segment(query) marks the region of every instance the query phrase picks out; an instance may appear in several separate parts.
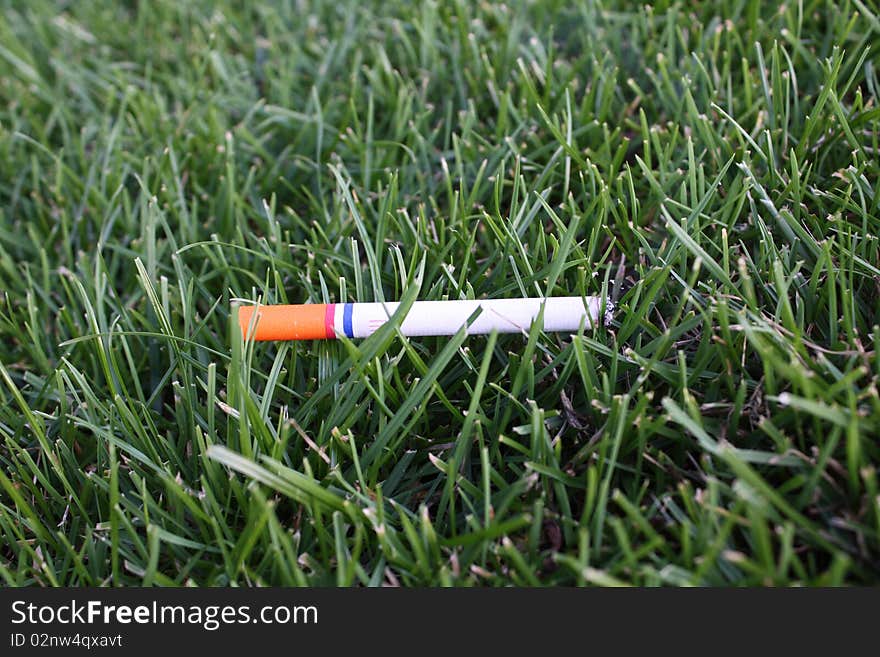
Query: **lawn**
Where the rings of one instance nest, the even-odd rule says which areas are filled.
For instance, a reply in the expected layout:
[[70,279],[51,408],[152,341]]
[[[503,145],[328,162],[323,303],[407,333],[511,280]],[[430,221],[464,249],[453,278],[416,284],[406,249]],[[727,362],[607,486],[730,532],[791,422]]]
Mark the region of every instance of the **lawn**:
[[[880,237],[880,81],[880,9],[873,0],[585,2],[278,2],[245,9],[233,2],[47,3],[3,2],[0,36],[0,574],[8,586],[107,585],[835,585],[880,583]],[[520,297],[603,294],[616,305],[610,323],[569,333],[404,338],[392,322],[365,341],[245,343],[234,327],[235,302],[287,303]]]

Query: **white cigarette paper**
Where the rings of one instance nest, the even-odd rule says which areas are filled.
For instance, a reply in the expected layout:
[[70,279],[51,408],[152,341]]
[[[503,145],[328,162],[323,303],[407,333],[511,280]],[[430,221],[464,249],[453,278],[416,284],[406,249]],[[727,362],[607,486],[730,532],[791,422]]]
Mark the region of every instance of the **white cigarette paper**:
[[[483,310],[465,331],[470,335],[487,334],[496,329],[500,333],[527,333],[540,312],[541,304],[545,304],[542,329],[546,332],[577,332],[582,324],[589,329],[598,323],[603,304],[601,297],[552,297],[480,300],[415,301],[400,325],[400,330],[406,336],[431,336],[454,335],[478,308]],[[366,338],[387,322],[399,306],[398,302],[335,304],[333,325],[337,333],[352,338]],[[611,303],[605,301],[606,314],[610,313]]]

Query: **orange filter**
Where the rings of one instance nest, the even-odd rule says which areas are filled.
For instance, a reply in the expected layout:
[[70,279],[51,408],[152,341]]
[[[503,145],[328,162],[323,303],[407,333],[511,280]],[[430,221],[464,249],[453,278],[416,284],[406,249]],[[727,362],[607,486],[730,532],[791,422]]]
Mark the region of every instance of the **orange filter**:
[[303,304],[293,305],[239,306],[239,322],[243,336],[247,336],[255,311],[257,315],[256,324],[253,330],[251,338],[258,341],[279,340],[308,340],[336,338],[333,326],[335,304]]

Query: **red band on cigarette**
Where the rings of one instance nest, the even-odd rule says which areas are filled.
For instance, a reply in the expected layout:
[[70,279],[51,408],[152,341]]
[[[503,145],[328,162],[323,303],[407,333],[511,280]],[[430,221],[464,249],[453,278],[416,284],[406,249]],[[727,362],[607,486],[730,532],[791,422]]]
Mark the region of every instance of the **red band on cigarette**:
[[334,326],[335,322],[335,304],[327,304],[324,317],[325,333],[325,337],[329,339],[335,339],[336,337]]

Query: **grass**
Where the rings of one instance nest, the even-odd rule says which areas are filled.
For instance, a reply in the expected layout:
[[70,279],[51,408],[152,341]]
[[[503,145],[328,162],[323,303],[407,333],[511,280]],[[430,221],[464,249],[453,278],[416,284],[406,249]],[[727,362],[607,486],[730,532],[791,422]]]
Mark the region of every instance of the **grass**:
[[[793,0],[778,6],[754,1],[621,3],[322,2],[305,0],[240,9],[240,3],[4,3],[0,31],[0,574],[7,585],[838,585],[880,582],[880,363],[879,10],[874,0]],[[612,323],[577,334],[406,339],[390,324],[365,341],[245,345],[232,329],[232,301],[319,302],[512,297],[604,293],[617,303]]]

